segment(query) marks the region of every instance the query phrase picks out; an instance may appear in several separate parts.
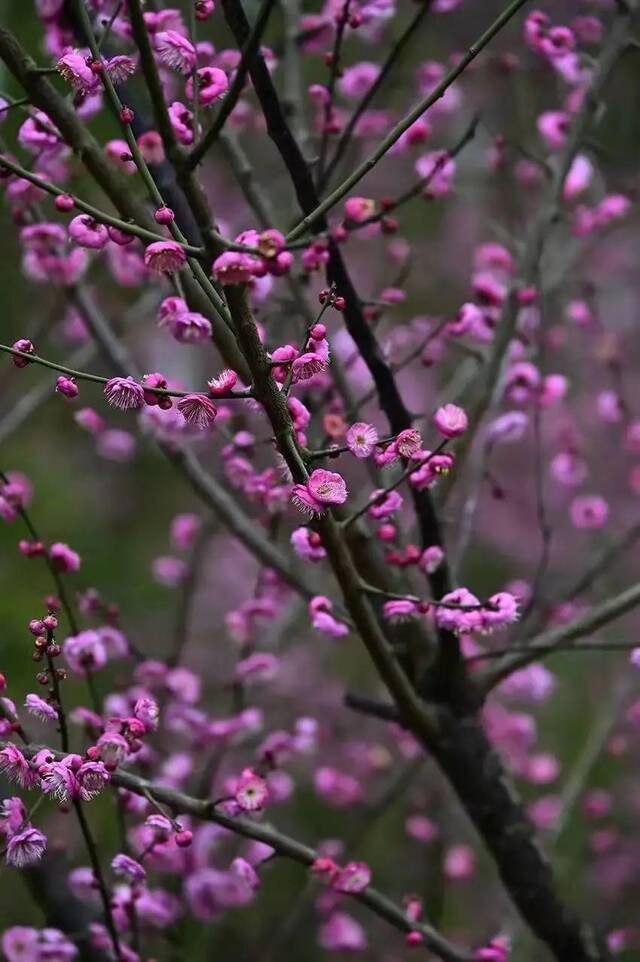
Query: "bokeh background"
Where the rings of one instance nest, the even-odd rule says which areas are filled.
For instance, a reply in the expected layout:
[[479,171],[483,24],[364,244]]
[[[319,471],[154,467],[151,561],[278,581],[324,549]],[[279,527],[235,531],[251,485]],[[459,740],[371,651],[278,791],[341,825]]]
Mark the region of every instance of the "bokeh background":
[[[209,527],[190,613],[185,662],[204,676],[207,711],[225,716],[233,706],[226,679],[237,653],[225,624],[225,614],[244,600],[257,574],[253,560],[218,526],[147,437],[122,415],[106,411],[110,426],[135,434],[135,457],[123,464],[98,455],[93,440],[73,421],[73,406],[53,394],[53,377],[40,367],[17,371],[5,360],[0,362],[0,469],[24,472],[35,486],[31,514],[44,540],[67,542],[83,556],[81,572],[69,580],[77,591],[92,587],[120,610],[122,628],[151,659],[168,653],[180,626],[181,589],[159,583],[153,562],[175,552],[168,539],[171,520],[178,512],[195,511]],[[488,937],[513,918],[490,867],[431,763],[419,761],[382,727],[342,708],[342,689],[350,684],[366,689],[371,681],[368,665],[357,644],[331,646],[310,632],[305,610],[292,598],[274,646],[285,654],[286,669],[277,684],[255,698],[275,730],[303,713],[322,718],[327,755],[337,766],[362,774],[367,791],[360,804],[342,809],[328,807],[302,774],[292,798],[272,820],[302,840],[345,837],[372,866],[377,883],[397,898],[411,890],[424,896],[429,918],[465,939]],[[403,356],[426,323],[453,316],[469,295],[473,250],[481,241],[498,240],[516,253],[539,202],[539,190],[524,190],[507,171],[491,171],[487,158],[497,133],[526,152],[540,152],[534,120],[559,102],[558,82],[534,60],[515,70],[508,56],[527,57],[514,23],[457,87],[465,109],[436,121],[435,147],[454,143],[475,111],[482,112],[478,134],[460,157],[455,193],[441,203],[418,200],[402,211],[400,235],[412,244],[411,267],[402,283],[408,299],[382,320],[381,329],[391,355]],[[566,299],[592,286],[603,328],[591,338],[571,329],[546,369],[568,374],[572,385],[572,422],[588,452],[591,488],[609,498],[613,514],[608,528],[593,535],[570,528],[567,494],[548,485],[548,517],[554,532],[545,586],[552,599],[637,519],[639,502],[629,485],[618,437],[593,414],[595,393],[610,386],[601,358],[609,337],[621,348],[623,385],[629,405],[638,409],[638,214],[634,213],[615,235],[585,250],[563,230],[543,265],[549,288],[544,307],[551,327],[566,331]],[[609,928],[630,923],[640,892],[640,782],[637,776],[638,739],[628,733],[622,757],[603,750],[589,784],[616,789],[616,863],[597,879],[591,833],[565,778],[588,749],[593,732],[621,715],[628,655],[561,656],[553,660],[554,692],[541,706],[510,704],[536,719],[539,749],[557,755],[562,773],[556,785],[541,787],[521,779],[520,788],[531,803],[552,791],[575,801],[553,850],[565,894]],[[316,944],[313,904],[301,869],[275,862],[254,907],[225,915],[220,924],[181,923],[175,934],[174,958],[274,959],[283,951],[302,961],[321,957]],[[531,579],[540,557],[539,533],[532,528],[538,469],[529,446],[497,451],[490,467],[504,497],[485,484],[460,581],[483,597],[515,578]],[[63,360],[84,355],[83,368],[107,373],[101,357],[71,335],[65,290],[37,284],[23,277],[16,227],[5,205],[0,205],[0,341],[30,336],[42,355]],[[154,313],[162,292],[143,287],[125,289],[113,283],[103,259],[95,259],[86,280],[141,366],[190,384],[201,383],[220,366],[213,348],[179,348],[155,328]],[[45,567],[16,553],[21,523],[0,524],[0,669],[11,678],[12,694],[34,690],[27,623],[51,588]],[[638,199],[640,152],[640,56],[631,50],[618,67],[589,144],[607,188]],[[400,113],[416,96],[416,69],[427,58],[444,62],[478,35],[502,4],[469,0],[452,16],[431,17],[381,96],[379,107]],[[464,388],[482,359],[462,350],[441,364],[412,365],[400,380],[412,409],[426,413]],[[397,279],[399,269],[385,240],[350,242],[347,253],[362,295],[372,298]],[[294,214],[288,182],[264,131],[239,136],[282,223]],[[217,156],[204,175],[218,218],[233,233],[253,223],[222,158]],[[41,908],[31,899],[26,875],[0,869],[0,929],[10,924],[42,924]],[[30,3],[4,2],[0,16],[40,58],[40,31]],[[388,159],[366,183],[370,196],[392,195],[411,181],[411,160]],[[640,555],[636,546],[596,583],[590,599],[602,598],[638,578]],[[51,816],[48,825],[60,865],[83,863],[75,835],[64,816]],[[446,852],[455,844],[470,844],[478,859],[472,878],[454,883],[445,878]],[[91,805],[91,819],[107,853],[114,850],[118,831],[112,803],[105,797]],[[271,303],[260,318],[277,344],[296,331],[290,305]],[[407,838],[407,817],[425,810],[441,830],[438,839],[426,844]],[[404,947],[379,923],[354,910],[367,927],[374,958],[377,935],[388,946],[387,960],[404,958]],[[543,423],[543,475],[565,425],[560,416]],[[444,530],[453,543],[458,536],[463,492],[447,506]],[[206,25],[206,36],[219,48],[232,44],[219,16]],[[304,58],[304,85],[322,81],[325,72],[319,57]],[[219,474],[219,440],[198,448],[206,467]],[[103,141],[116,135],[115,125],[101,115],[90,126]],[[99,678],[102,693],[124,681],[125,665]],[[587,5],[564,3],[545,5],[564,21]],[[15,150],[16,112],[0,128],[4,144]],[[380,54],[351,39],[353,59],[374,59]],[[81,401],[104,412],[97,391],[83,385]],[[632,617],[611,631],[627,641],[638,625]],[[0,66],[0,93],[21,95]],[[267,40],[278,53],[281,33],[277,15]],[[92,183],[82,181],[83,197],[103,203]],[[366,375],[356,367],[353,383],[366,390]],[[79,682],[70,686],[79,704],[87,701]],[[273,535],[285,545],[291,526],[284,525]],[[314,279],[309,285],[311,299],[321,285]],[[407,9],[390,30],[397,34]]]

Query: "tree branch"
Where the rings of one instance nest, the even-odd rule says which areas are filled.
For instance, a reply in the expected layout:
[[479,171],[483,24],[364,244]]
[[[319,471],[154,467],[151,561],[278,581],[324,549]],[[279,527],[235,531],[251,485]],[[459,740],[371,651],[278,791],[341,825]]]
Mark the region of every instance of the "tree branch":
[[593,609],[584,615],[566,624],[542,633],[530,641],[527,650],[507,655],[479,678],[479,686],[486,695],[497,685],[512,673],[557,650],[569,648],[572,641],[590,634],[625,614],[640,603],[640,582]]

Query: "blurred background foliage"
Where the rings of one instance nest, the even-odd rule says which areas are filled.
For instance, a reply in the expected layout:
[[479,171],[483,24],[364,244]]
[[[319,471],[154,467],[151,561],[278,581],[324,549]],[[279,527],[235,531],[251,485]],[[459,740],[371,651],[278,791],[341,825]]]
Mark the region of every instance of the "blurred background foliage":
[[[30,512],[44,541],[67,541],[84,558],[81,572],[69,580],[77,590],[96,587],[104,599],[119,605],[123,628],[150,658],[167,651],[176,621],[177,593],[157,583],[150,570],[154,557],[169,553],[169,521],[179,511],[205,512],[149,440],[139,437],[137,459],[124,466],[96,457],[90,439],[73,424],[71,407],[56,395],[6,439],[1,424],[23,395],[33,393],[51,375],[36,366],[19,372],[3,359],[0,380],[0,468],[25,472],[36,490]],[[416,242],[417,263],[409,276],[403,315],[447,316],[467,297],[472,248],[477,242],[515,234],[516,245],[528,204],[507,177],[487,175],[484,155],[497,132],[528,150],[536,150],[535,116],[558,100],[549,74],[511,73],[497,55],[512,50],[519,27],[513,26],[493,48],[479,84],[467,78],[464,93],[484,115],[479,134],[460,162],[461,172],[455,198],[446,205],[415,203],[402,213],[402,233]],[[429,849],[406,848],[404,829],[406,797],[429,798],[431,812],[445,811],[455,805],[427,761],[383,814],[331,810],[307,788],[300,788],[287,816],[287,830],[305,840],[364,835],[357,853],[369,861],[382,888],[399,897],[394,881],[397,859],[402,859],[403,886],[426,895],[427,915],[438,924],[465,933],[467,915],[488,916],[480,928],[488,935],[499,929],[505,904],[495,897],[495,882],[484,893],[474,886],[472,907],[465,884],[443,887],[440,860],[446,839]],[[300,900],[297,925],[288,930],[283,922],[306,884],[300,868],[276,862],[254,907],[227,915],[218,927],[187,921],[180,928],[174,957],[276,960],[276,948],[301,961],[318,958],[309,901]],[[541,745],[551,746],[567,769],[583,751],[593,720],[606,705],[614,678],[626,656],[593,656],[557,658],[558,691],[538,716]],[[32,283],[22,275],[15,227],[5,206],[0,204],[0,340],[11,343],[17,337],[31,336],[42,354],[61,359],[71,350],[60,332],[67,308],[63,291]],[[15,692],[34,690],[26,626],[51,588],[45,567],[16,554],[16,541],[24,535],[19,523],[0,525],[0,663]],[[242,548],[230,546],[224,532],[216,530],[208,549],[205,575],[197,594],[187,661],[204,672],[213,664],[216,673],[231,658],[223,614],[244,598],[255,567]],[[609,188],[638,196],[640,149],[640,54],[631,49],[618,69],[607,96],[616,109],[603,112],[590,145],[606,169]],[[181,356],[151,333],[153,311],[136,309],[140,291],[117,290],[98,266],[88,278],[100,293],[100,305],[124,330],[126,342],[144,363],[195,384],[214,369],[214,354]],[[424,59],[443,59],[475,38],[503,4],[468,1],[460,15],[430,19],[386,89],[384,105],[400,111],[415,97],[414,68]],[[506,532],[499,547],[480,533],[464,575],[480,596],[512,575],[512,554],[521,555]],[[558,862],[563,886],[573,901],[590,900],[591,887],[583,874],[587,830],[580,818],[572,818],[558,843]],[[246,149],[255,161],[274,207],[290,216],[289,186],[266,135],[247,138]],[[39,906],[28,899],[23,876],[4,868],[0,872],[0,926],[41,921]],[[1,1],[0,16],[41,60],[40,33],[31,2]],[[217,171],[208,185],[223,218],[240,228],[251,226],[251,215],[238,219],[238,196],[228,176]],[[357,645],[322,656],[342,679],[361,680],[369,670]],[[91,821],[111,852],[118,834],[112,804],[107,796],[91,805]],[[378,726],[339,712],[340,685],[326,697],[350,738],[356,729],[386,742]],[[372,276],[367,248],[352,255],[358,281],[370,296],[381,275]],[[214,678],[208,705],[214,714],[229,712],[229,693]],[[385,165],[374,179],[376,197],[394,189],[395,169]],[[205,31],[218,48],[231,44],[219,15]],[[287,641],[293,647],[309,638],[305,615],[294,620]],[[319,57],[305,58],[304,84],[320,81],[324,74]],[[103,113],[90,124],[101,141],[116,135],[115,126]],[[263,702],[274,728],[279,715],[290,721],[286,706],[270,695]],[[50,839],[65,848],[72,837],[61,815]],[[616,763],[607,757],[597,766],[596,783],[606,786]],[[434,398],[441,374],[425,370],[423,398]],[[461,819],[442,819],[456,840],[470,836]],[[4,142],[15,145],[16,112],[0,129]],[[21,93],[0,67],[0,91],[16,97]],[[610,925],[627,916],[627,906],[609,905]],[[86,199],[103,204],[90,181],[81,183]],[[267,41],[277,49],[281,32],[277,16]],[[82,401],[100,408],[91,388],[82,386]],[[117,669],[99,680],[103,689],[118,683]],[[366,920],[373,945],[379,923]],[[98,357],[85,367],[105,371]],[[87,699],[81,684],[75,684],[79,701]],[[126,419],[110,414],[113,424],[122,427]],[[202,453],[215,471],[215,455]],[[382,257],[378,269],[391,281]],[[447,142],[455,141],[455,131],[447,130]],[[505,465],[522,475],[522,465]],[[83,858],[71,849],[72,862]],[[287,318],[276,319],[285,331]]]

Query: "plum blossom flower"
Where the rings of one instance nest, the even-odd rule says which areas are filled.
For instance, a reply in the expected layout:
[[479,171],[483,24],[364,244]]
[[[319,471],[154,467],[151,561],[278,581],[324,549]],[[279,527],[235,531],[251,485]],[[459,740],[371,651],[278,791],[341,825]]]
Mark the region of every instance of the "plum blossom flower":
[[326,552],[321,541],[320,535],[305,526],[301,526],[293,531],[291,535],[291,542],[294,550],[298,556],[312,562],[316,562],[322,560],[326,557]]
[[488,631],[514,623],[518,620],[519,615],[517,598],[509,592],[500,592],[489,597],[482,611],[482,627],[484,631]]
[[157,703],[153,698],[146,696],[142,696],[136,700],[133,711],[133,715],[143,724],[146,732],[155,731],[158,727],[160,711]]
[[217,281],[224,285],[247,283],[252,279],[256,271],[258,264],[257,260],[249,254],[238,251],[225,251],[213,262],[212,271]]
[[395,450],[401,457],[410,458],[414,456],[420,449],[422,442],[422,438],[418,430],[410,428],[402,431],[398,434],[393,444]]
[[91,69],[85,56],[78,50],[69,50],[56,62],[56,70],[74,89],[86,94],[95,89],[99,83],[99,78]]
[[46,794],[52,795],[60,804],[65,805],[77,798],[79,793],[77,780],[71,765],[66,763],[67,758],[60,762],[53,762],[41,766],[39,772],[42,791]]
[[146,879],[146,870],[140,863],[124,853],[119,853],[112,859],[111,864],[112,869],[115,875],[126,879],[133,883],[140,884]]
[[168,108],[169,117],[177,139],[183,145],[188,146],[192,144],[194,140],[194,116],[191,110],[182,103],[178,101],[174,101]]
[[415,169],[419,177],[425,182],[424,195],[429,198],[439,198],[447,195],[453,190],[453,182],[456,171],[456,162],[444,151],[433,151],[422,156],[416,161]]
[[58,712],[55,707],[38,695],[33,693],[26,694],[25,705],[26,709],[35,717],[44,722],[54,722],[58,720]]
[[110,777],[109,771],[103,762],[99,761],[96,762],[91,761],[83,763],[76,772],[77,790],[78,797],[85,801],[89,801],[98,795],[103,789],[109,781]]
[[210,394],[215,397],[230,393],[236,385],[239,379],[237,372],[231,369],[225,369],[218,374],[215,378],[212,378],[206,383]]
[[147,267],[157,273],[169,273],[178,271],[185,265],[187,258],[186,253],[182,245],[174,241],[157,241],[150,244],[146,249],[144,255],[144,262]]
[[321,948],[331,951],[364,951],[368,945],[365,933],[361,925],[351,916],[345,912],[335,911],[320,928],[318,939]]
[[92,672],[102,669],[107,661],[107,652],[102,639],[98,631],[91,629],[87,629],[74,636],[67,637],[63,644],[63,654],[72,671],[82,676],[88,668]]
[[210,321],[201,313],[185,310],[160,321],[160,326],[167,328],[176,341],[182,344],[199,344],[209,342],[212,336],[212,326]]
[[332,879],[331,884],[332,888],[340,892],[351,894],[361,893],[370,883],[372,875],[370,867],[365,862],[349,862],[342,868],[338,872]]
[[126,410],[137,409],[143,407],[145,402],[143,388],[132,376],[111,378],[106,384],[104,390],[104,394],[107,401],[110,405],[121,410]]
[[261,811],[265,806],[269,797],[267,782],[250,768],[243,770],[235,785],[234,792],[234,799],[240,809],[245,812],[252,812]]
[[317,374],[322,373],[327,370],[327,364],[320,354],[312,351],[301,354],[291,364],[292,382],[296,383],[310,379]]
[[0,773],[8,779],[17,783],[20,787],[29,788],[38,782],[28,761],[21,751],[14,745],[8,743],[0,752]]
[[357,223],[362,223],[366,221],[375,214],[376,205],[374,200],[370,198],[358,197],[349,197],[344,205],[345,215],[348,220]]
[[76,572],[80,569],[81,563],[80,555],[69,547],[66,543],[56,542],[49,547],[49,557],[56,568],[63,573],[71,573]]
[[440,566],[444,559],[444,551],[439,545],[433,545],[424,549],[420,557],[419,564],[420,569],[426,574],[433,574]]
[[378,440],[378,434],[374,426],[363,422],[355,422],[348,430],[346,436],[346,443],[352,454],[359,458],[368,458],[374,450]]
[[159,59],[163,64],[184,74],[189,74],[196,65],[197,52],[190,40],[175,30],[158,31],[154,36],[154,46]]
[[334,504],[343,504],[347,499],[348,494],[345,481],[340,474],[322,469],[315,469],[311,474],[306,484],[295,484],[292,493],[292,501],[301,510],[313,514],[322,514],[326,512],[328,506]]
[[460,407],[450,403],[438,408],[434,416],[434,423],[440,433],[444,438],[451,439],[458,437],[467,431],[468,424],[468,419],[464,410]]
[[[198,101],[201,106],[205,107],[213,103],[225,94],[229,85],[228,77],[224,70],[217,67],[205,66],[196,72],[196,81],[198,93]],[[193,100],[193,77],[190,76],[185,86],[186,95],[191,103]]]
[[417,616],[419,612],[418,605],[416,601],[407,598],[405,599],[392,599],[385,602],[383,606],[383,618],[393,624],[399,624],[411,620]]
[[107,227],[86,214],[80,214],[71,220],[68,226],[68,231],[71,238],[78,246],[98,250],[104,248],[109,242],[110,238]]
[[382,489],[376,489],[371,493],[370,498],[371,503],[366,513],[371,517],[377,520],[387,520],[394,516],[403,506],[403,496],[396,490],[386,492]]
[[310,615],[312,620],[312,624],[315,629],[330,637],[337,638],[346,636],[349,632],[348,626],[336,619],[332,614],[333,604],[330,599],[324,596],[314,596],[310,601],[308,606]]
[[212,426],[218,413],[218,409],[211,399],[205,395],[199,394],[189,394],[179,400],[177,404],[177,408],[184,418],[188,426],[200,430],[207,430]]
[[481,607],[479,599],[465,588],[460,588],[444,595],[436,609],[436,622],[440,628],[458,633],[468,633],[480,629],[482,624]]
[[41,831],[29,825],[19,832],[15,833],[9,840],[6,851],[7,863],[18,868],[23,868],[37,864],[43,856],[47,846],[47,838]]
[[339,87],[343,95],[351,99],[363,97],[376,80],[380,72],[380,66],[372,62],[363,61],[345,69],[342,73],[339,82]]

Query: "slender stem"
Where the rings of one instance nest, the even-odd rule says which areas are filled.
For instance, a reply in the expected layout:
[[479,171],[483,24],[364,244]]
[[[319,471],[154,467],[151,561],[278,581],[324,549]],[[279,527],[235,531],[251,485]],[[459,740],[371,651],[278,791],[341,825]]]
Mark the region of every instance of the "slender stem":
[[[194,798],[179,791],[150,781],[119,769],[112,774],[111,782],[115,785],[169,807],[172,812],[187,814],[221,825],[237,835],[265,843],[274,849],[277,854],[307,867],[311,866],[319,855],[314,849],[283,833],[269,823],[242,816],[230,816],[223,813],[211,800]],[[426,922],[414,922],[407,917],[405,911],[372,886],[368,886],[363,892],[350,894],[352,898],[402,932],[416,931],[422,934],[427,948],[445,962],[472,962],[475,955],[452,944]],[[40,747],[33,745],[25,749],[25,754],[31,758]],[[59,757],[59,753],[51,752],[55,756]],[[94,845],[93,853],[97,856]]]
[[188,168],[192,170],[199,165],[220,134],[229,116],[236,105],[242,92],[247,78],[249,62],[258,46],[266,28],[272,10],[275,4],[275,0],[263,0],[251,32],[242,46],[241,57],[232,82],[211,126],[190,152],[187,163]]
[[[167,239],[164,235],[150,231],[134,223],[126,221],[101,210],[73,195],[74,204],[79,210],[89,215],[96,221],[119,229],[124,232],[149,241],[163,241]],[[5,156],[0,156],[0,167],[9,170],[18,176],[32,183],[44,191],[54,196],[65,196],[69,193],[26,169],[11,159]],[[186,253],[195,258],[207,259],[207,255],[203,248],[193,246],[185,242],[181,244]]]
[[[199,129],[199,84],[197,55],[191,75],[191,79],[193,86],[192,108],[194,139]],[[190,39],[193,46],[197,51],[197,30],[196,5],[195,0],[190,0],[187,5],[188,15],[188,26]]]
[[122,952],[117,929],[113,915],[110,896],[100,861],[96,844],[84,811],[83,805],[80,800],[75,800],[73,805],[89,857],[100,896],[107,930],[111,939],[117,960],[122,960]]
[[389,204],[385,204],[384,208],[362,221],[349,223],[345,225],[350,232],[357,231],[379,222],[399,208],[425,191],[441,170],[447,161],[455,158],[475,137],[480,120],[480,114],[475,114],[457,142],[450,148],[442,152],[441,158],[436,160],[430,173],[419,180]]
[[363,96],[350,117],[339,139],[335,150],[331,159],[318,183],[319,190],[322,192],[330,181],[333,174],[349,145],[358,122],[371,103],[391,72],[394,66],[399,62],[401,55],[433,5],[433,0],[421,0],[415,14],[389,52],[374,82]]
[[337,14],[339,18],[331,54],[329,83],[326,88],[326,100],[324,106],[321,142],[317,170],[317,178],[318,189],[324,180],[325,164],[329,139],[329,126],[333,116],[336,83],[340,73],[340,59],[343,40],[349,17],[349,9],[351,0],[344,0],[342,7]]
[[[42,556],[54,583],[57,595],[61,603],[72,633],[77,634],[79,627],[71,605],[69,601],[61,574],[56,568],[47,551]],[[33,541],[45,544],[44,540],[39,535],[30,515],[24,507],[18,505],[17,510]],[[4,471],[0,469],[0,480],[5,484],[9,484],[10,480]]]
[[346,518],[342,523],[343,528],[347,528],[360,518],[367,513],[370,508],[376,504],[382,502],[387,495],[398,487],[412,474],[418,471],[434,457],[443,451],[448,443],[448,439],[444,439],[426,458],[419,462],[410,462],[395,481],[383,489],[373,498],[372,498],[358,510]]
[[640,603],[640,583],[634,585],[569,623],[545,632],[531,640],[526,650],[507,655],[494,667],[486,672],[480,679],[480,688],[487,693],[504,679],[514,672],[537,660],[543,655],[551,653],[563,647],[571,647],[572,641],[593,633],[634,608]]
[[463,73],[466,68],[527,2],[527,0],[514,0],[479,38],[471,45],[452,70],[448,72],[430,94],[420,100],[393,128],[366,160],[359,165],[353,173],[318,205],[315,210],[303,218],[287,237],[288,241],[297,239],[313,226],[315,222],[333,207],[368,173],[374,168],[379,161],[410,126],[430,107],[440,99],[455,80]]
[[120,14],[125,0],[119,0],[114,6],[111,16],[106,24],[98,42],[98,50],[101,51],[109,37],[115,21]]
[[[26,360],[69,376],[77,380],[101,384],[107,384],[110,379],[106,377],[68,367],[57,362],[53,362],[38,355],[20,351],[8,345],[0,344],[0,351]],[[190,394],[198,393],[208,396],[206,391],[194,392],[157,388],[144,388],[155,395],[182,398]],[[243,400],[252,396],[250,389],[238,392],[229,392],[216,396],[221,399],[228,400]]]
[[[139,148],[130,124],[120,121],[130,153],[151,199],[158,208],[166,206],[160,191]],[[194,258],[188,257],[188,263],[193,275],[202,288],[215,309],[226,324],[230,326],[230,318],[226,305],[207,277],[199,263]],[[75,0],[75,7],[93,57],[99,59],[100,55],[84,0]],[[115,116],[120,120],[123,105],[107,70],[103,71],[101,76],[108,100]],[[168,226],[174,240],[184,246],[187,242],[176,222],[172,221]],[[130,13],[132,3],[129,3]]]

